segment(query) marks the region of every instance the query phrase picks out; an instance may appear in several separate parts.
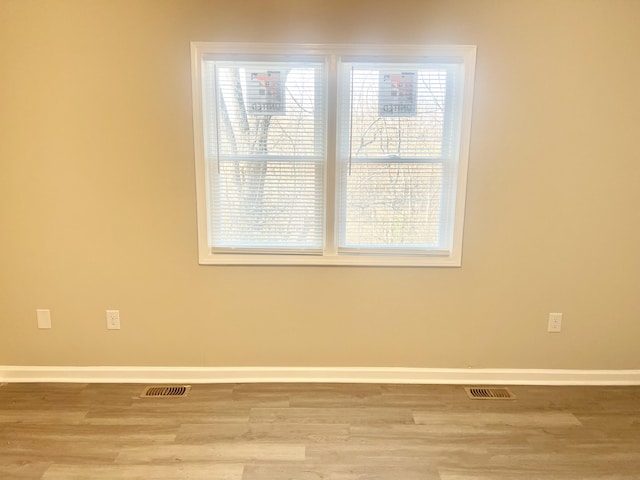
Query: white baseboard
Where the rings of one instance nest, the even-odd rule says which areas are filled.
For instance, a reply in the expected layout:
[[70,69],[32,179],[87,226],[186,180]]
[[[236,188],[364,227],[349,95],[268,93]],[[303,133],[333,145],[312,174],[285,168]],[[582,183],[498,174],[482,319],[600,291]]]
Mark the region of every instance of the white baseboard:
[[16,383],[21,382],[123,383],[260,383],[291,382],[308,383],[312,382],[343,383],[445,384],[486,385],[640,385],[640,370],[572,370],[550,369],[471,369],[437,368],[332,367],[123,367],[12,366],[0,366],[0,382]]

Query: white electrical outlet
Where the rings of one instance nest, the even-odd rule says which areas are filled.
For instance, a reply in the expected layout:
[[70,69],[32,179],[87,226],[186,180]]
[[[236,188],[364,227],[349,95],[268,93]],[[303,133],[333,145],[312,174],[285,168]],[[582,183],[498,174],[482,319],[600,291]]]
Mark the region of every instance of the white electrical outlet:
[[36,309],[37,317],[37,324],[39,329],[52,329],[51,319],[51,315],[50,310],[46,309]]
[[106,319],[107,329],[120,329],[120,321],[119,310],[106,310]]
[[548,332],[556,333],[561,331],[562,315],[562,313],[550,313],[549,315],[548,326]]

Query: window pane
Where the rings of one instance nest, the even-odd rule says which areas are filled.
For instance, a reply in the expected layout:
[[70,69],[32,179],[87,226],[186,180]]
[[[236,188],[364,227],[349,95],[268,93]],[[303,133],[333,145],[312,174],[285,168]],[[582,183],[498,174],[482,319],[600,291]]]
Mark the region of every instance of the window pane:
[[353,66],[349,73],[352,80],[352,98],[350,107],[352,120],[351,131],[351,154],[353,158],[362,157],[385,157],[389,156],[435,158],[442,157],[447,73],[443,68],[418,69],[410,67],[380,68],[375,69],[370,66]]
[[220,165],[220,174],[215,206],[214,229],[215,246],[220,247],[275,248],[281,247],[294,248],[319,247],[323,233],[322,226],[323,199],[322,190],[316,187],[323,177],[323,166],[321,161],[283,161],[267,160],[255,161],[223,160]]
[[344,243],[344,247],[437,247],[439,242],[442,177],[442,165],[435,163],[357,163],[352,166],[351,174],[347,179],[347,196],[346,229]]
[[323,145],[318,139],[323,125],[317,121],[325,106],[317,102],[322,95],[322,83],[317,81],[321,65],[301,65],[281,63],[226,63],[217,66],[218,101],[219,145],[218,154],[222,156],[249,155],[322,155]]

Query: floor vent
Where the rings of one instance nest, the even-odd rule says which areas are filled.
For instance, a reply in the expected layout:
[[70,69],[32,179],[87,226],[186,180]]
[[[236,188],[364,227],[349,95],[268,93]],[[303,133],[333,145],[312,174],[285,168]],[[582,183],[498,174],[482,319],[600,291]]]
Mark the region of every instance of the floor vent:
[[165,385],[166,386],[150,386],[146,387],[140,396],[143,397],[164,398],[165,397],[186,397],[191,389],[191,386],[179,386],[173,385],[169,386]]
[[491,400],[509,400],[516,399],[516,396],[507,388],[502,387],[498,388],[476,387],[465,387],[465,391],[470,399]]

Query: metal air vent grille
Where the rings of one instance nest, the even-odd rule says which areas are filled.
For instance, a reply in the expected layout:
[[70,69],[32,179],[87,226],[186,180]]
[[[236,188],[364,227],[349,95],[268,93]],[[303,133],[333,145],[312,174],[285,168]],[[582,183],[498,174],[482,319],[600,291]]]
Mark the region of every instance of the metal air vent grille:
[[143,397],[152,397],[156,398],[171,397],[183,397],[187,396],[192,386],[176,385],[164,385],[162,386],[150,386],[146,387],[140,396]]
[[516,399],[516,397],[508,388],[502,387],[498,388],[478,387],[465,387],[465,391],[470,399],[493,400],[509,400]]

